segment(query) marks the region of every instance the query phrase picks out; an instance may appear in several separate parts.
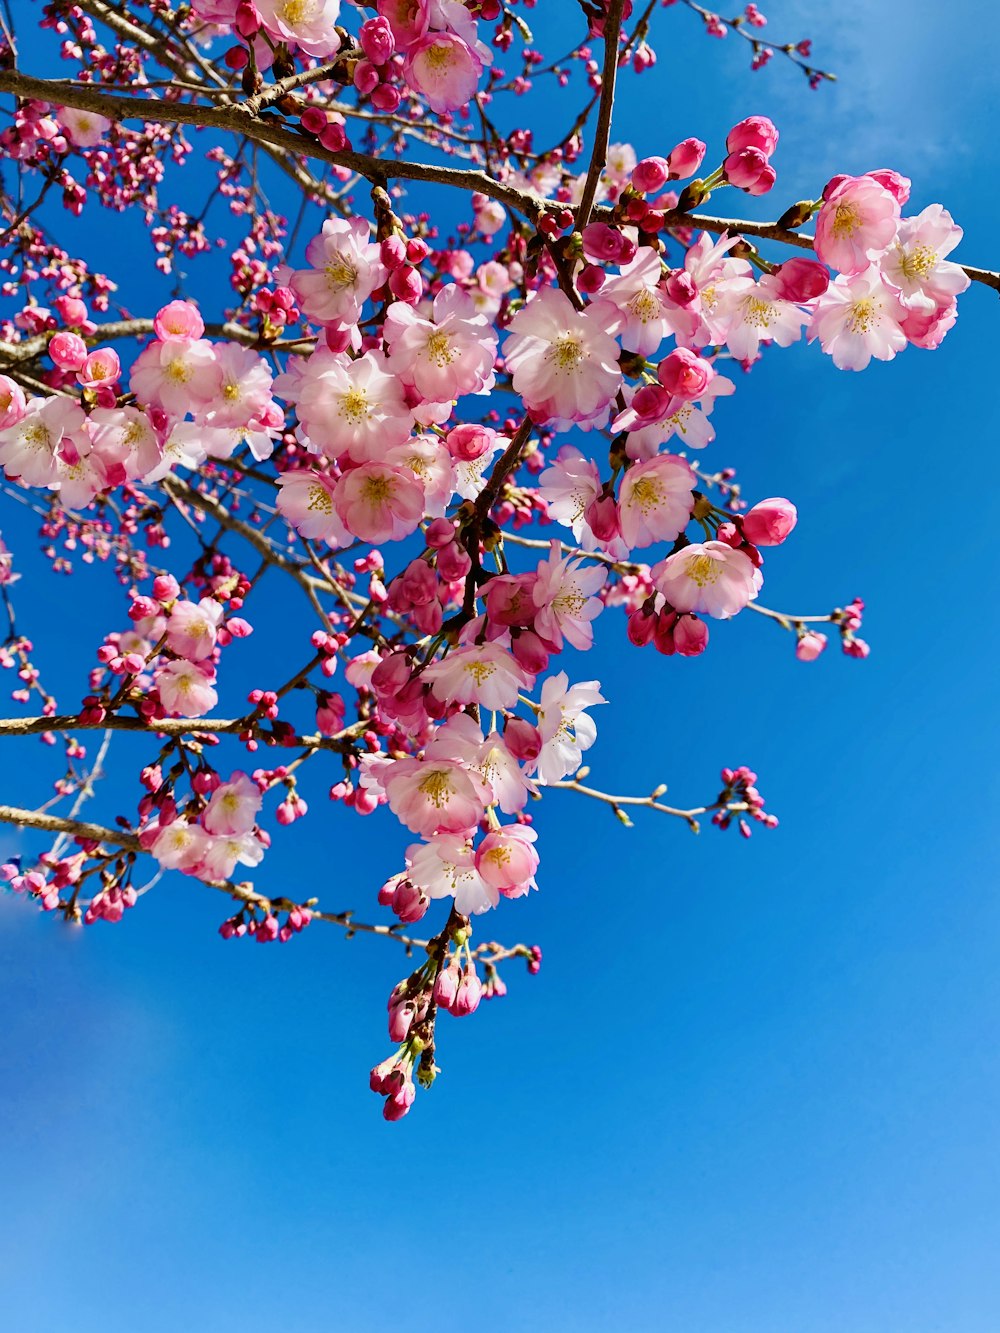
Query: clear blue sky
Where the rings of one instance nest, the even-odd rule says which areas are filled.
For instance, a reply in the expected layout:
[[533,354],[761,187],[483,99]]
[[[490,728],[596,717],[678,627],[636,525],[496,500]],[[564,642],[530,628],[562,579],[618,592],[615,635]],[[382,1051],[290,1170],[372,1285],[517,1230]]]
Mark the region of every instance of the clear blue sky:
[[[1000,1091],[995,730],[993,496],[998,409],[992,380],[1000,307],[981,287],[963,297],[959,322],[938,354],[913,351],[858,376],[839,372],[812,347],[772,353],[717,411],[712,461],[737,464],[749,495],[789,494],[801,511],[794,539],[767,560],[766,604],[804,613],[865,596],[871,659],[795,663],[790,637],[754,616],[714,629],[710,652],[690,662],[629,650],[610,622],[574,675],[598,676],[614,706],[601,710],[593,776],[610,790],[643,790],[664,779],[680,804],[712,793],[720,764],[752,763],[782,827],[751,842],[650,817],[625,832],[606,811],[555,793],[539,809],[543,892],[499,910],[486,929],[544,945],[541,976],[509,972],[510,996],[441,1029],[442,1078],[402,1125],[384,1125],[366,1071],[387,1049],[383,1001],[404,960],[387,946],[316,927],[285,948],[221,942],[222,899],[171,876],[120,925],[73,932],[0,899],[0,1200],[0,1328],[15,1333],[244,1333],[466,1329],[742,1333],[991,1333],[1000,1327]],[[736,41],[710,43],[688,13],[664,13],[656,69],[624,88],[617,134],[650,153],[693,133],[715,145],[744,113],[770,113],[782,129],[776,202],[813,196],[831,173],[891,165],[914,177],[914,210],[940,198],[966,228],[962,258],[996,268],[995,124],[989,92],[1000,53],[990,5],[967,3],[951,28],[936,4],[849,0],[827,18],[806,2],[766,5],[775,38],[809,35],[842,82],[813,93],[781,62],[753,76]],[[317,778],[311,818],[276,839],[262,884],[318,893],[329,906],[368,908],[399,850],[388,814],[361,824],[326,811]],[[88,658],[120,601],[104,569],[36,585],[60,604],[59,635],[24,598],[21,618],[69,703],[83,684],[56,656]],[[45,800],[51,753],[28,740],[6,742],[4,799]],[[34,545],[22,509],[4,500],[0,528]],[[112,782],[93,804],[98,815],[134,799]],[[245,647],[248,683],[269,651],[265,633]],[[156,298],[137,284],[136,309]],[[123,768],[135,748],[114,743]]]

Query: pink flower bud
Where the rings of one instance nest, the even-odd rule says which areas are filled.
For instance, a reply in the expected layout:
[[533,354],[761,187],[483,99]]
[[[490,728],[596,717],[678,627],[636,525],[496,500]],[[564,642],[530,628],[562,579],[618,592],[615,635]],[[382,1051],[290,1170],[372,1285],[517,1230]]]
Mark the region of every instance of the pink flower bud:
[[645,158],[638,162],[631,174],[631,182],[635,189],[644,194],[653,194],[662,189],[670,177],[670,165],[667,159],[656,156]]
[[827,647],[827,636],[817,631],[805,631],[799,635],[796,646],[796,656],[800,661],[809,662],[816,660]]
[[430,899],[425,892],[405,879],[395,888],[391,904],[392,909],[402,923],[410,924],[420,919],[426,914],[430,904]]
[[746,149],[753,149],[761,152],[765,159],[771,156],[778,144],[779,132],[770,119],[764,116],[750,116],[735,125],[727,136],[726,145],[728,154],[734,154]]
[[482,984],[474,968],[469,966],[463,975],[453,1002],[449,1011],[455,1016],[468,1016],[475,1012],[482,997]]
[[673,395],[660,385],[643,385],[633,396],[631,406],[641,420],[655,422],[663,419],[666,415]]
[[585,264],[576,277],[576,284],[580,292],[589,295],[593,295],[603,287],[606,277],[604,269],[597,265]]
[[153,581],[153,596],[158,602],[163,603],[174,601],[179,595],[180,587],[174,576],[168,574],[157,576]]
[[656,615],[642,607],[630,613],[627,622],[627,637],[632,644],[637,647],[643,647],[649,644],[653,638],[656,626]]
[[541,750],[542,743],[540,733],[534,725],[525,719],[518,717],[511,717],[507,720],[504,732],[504,740],[512,755],[519,761],[530,761],[536,759]]
[[663,284],[665,290],[669,298],[678,306],[685,307],[691,304],[698,294],[698,289],[690,275],[685,269],[679,269],[668,274]]
[[694,176],[698,171],[705,156],[706,144],[695,138],[687,138],[675,146],[668,156],[668,165],[670,176],[675,179],[685,179]]
[[366,20],[361,26],[359,34],[359,42],[368,59],[375,65],[384,65],[394,53],[395,47],[394,35],[388,18],[380,16]]
[[551,653],[537,634],[530,630],[523,630],[512,639],[512,653],[516,660],[532,675],[537,675],[546,669]]
[[637,247],[618,229],[603,223],[590,223],[583,231],[582,236],[585,255],[598,262],[621,264],[627,264],[635,255]]
[[673,641],[676,652],[683,656],[696,656],[705,651],[709,638],[708,626],[695,615],[681,615],[673,628]]
[[400,1003],[393,1005],[389,1012],[388,1025],[388,1031],[391,1040],[401,1042],[405,1040],[414,1020],[416,1011],[414,1003],[409,999]]
[[326,113],[318,107],[310,106],[301,114],[300,123],[305,131],[316,136],[320,135],[327,126],[328,122]]
[[723,168],[727,181],[736,187],[754,196],[765,194],[773,187],[777,176],[764,153],[755,148],[743,148],[736,152],[729,153],[724,162]]
[[791,502],[783,498],[769,498],[753,506],[743,519],[743,533],[748,541],[759,547],[777,546],[783,543],[797,523],[797,509]]
[[78,334],[63,331],[54,335],[48,346],[49,355],[55,364],[64,371],[78,371],[82,366],[87,356],[87,345]]
[[262,25],[261,17],[251,0],[241,0],[236,9],[234,27],[242,38],[252,38],[258,33]]
[[458,425],[448,432],[445,442],[450,453],[457,461],[469,462],[480,458],[493,447],[497,439],[497,432],[491,428],[474,423]]
[[406,261],[406,246],[402,237],[394,233],[382,241],[380,247],[380,257],[386,268],[392,271],[402,266]]
[[442,1008],[450,1010],[455,1000],[461,980],[461,973],[456,963],[452,960],[448,966],[439,972],[434,985],[434,998],[437,1004]]
[[845,654],[857,659],[863,660],[869,656],[870,652],[870,645],[865,641],[859,638],[851,637],[845,637],[842,641],[842,647]]
[[714,378],[716,373],[712,364],[686,348],[676,348],[658,366],[658,379],[665,389],[673,396],[686,401],[692,401],[700,397]]
[[423,283],[419,273],[416,269],[408,265],[403,265],[390,273],[389,282],[390,292],[399,300],[407,304],[415,304],[420,300],[423,290]]
[[456,534],[456,528],[451,520],[443,516],[432,521],[428,526],[424,534],[426,543],[429,548],[437,550],[446,546],[455,540]]
[[353,81],[355,88],[364,95],[370,94],[379,84],[381,78],[375,66],[368,60],[362,60],[355,66]]
[[802,257],[795,257],[778,266],[771,275],[769,284],[771,292],[779,299],[800,303],[809,301],[823,294],[829,286],[830,274],[826,267],[818,262]]
[[911,185],[911,180],[892,169],[878,169],[867,173],[894,196],[900,205],[907,203],[910,197]]
[[388,1122],[396,1121],[404,1117],[409,1111],[415,1097],[415,1088],[412,1082],[406,1082],[401,1089],[386,1100],[383,1107],[383,1116]]
[[613,496],[597,496],[586,508],[585,519],[598,541],[609,542],[621,535],[621,530],[618,506]]
[[471,568],[471,559],[467,552],[456,541],[438,550],[436,561],[438,571],[442,578],[449,582],[455,582],[465,578]]
[[71,328],[78,328],[84,326],[88,321],[86,304],[79,298],[64,296],[60,296],[53,303],[54,307],[66,325]]

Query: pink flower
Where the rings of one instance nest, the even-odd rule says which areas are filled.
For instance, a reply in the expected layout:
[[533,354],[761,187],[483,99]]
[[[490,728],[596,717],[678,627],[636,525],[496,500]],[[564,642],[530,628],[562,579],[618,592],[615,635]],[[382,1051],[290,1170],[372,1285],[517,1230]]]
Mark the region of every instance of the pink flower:
[[615,332],[621,337],[623,347],[644,356],[651,356],[657,350],[668,329],[667,308],[659,286],[662,275],[662,264],[658,255],[652,248],[644,247],[622,270],[620,275],[605,282],[601,289],[601,298],[611,302],[621,314],[621,318],[616,324]]
[[585,710],[607,702],[601,694],[598,681],[585,681],[570,688],[566,672],[561,672],[546,679],[543,683],[537,720],[542,746],[537,758],[527,764],[527,771],[535,776],[538,783],[543,785],[558,782],[581,766],[583,751],[591,747],[596,739],[596,725]]
[[915,217],[902,219],[893,245],[880,261],[883,278],[900,292],[905,305],[923,305],[929,307],[948,305],[970,286],[970,280],[961,265],[944,259],[962,239],[963,231],[940,204],[931,204]]
[[204,339],[186,341],[153,342],[143,350],[132,365],[130,377],[130,388],[141,405],[159,407],[172,416],[183,416],[207,407],[217,399],[221,388],[221,373],[214,347]]
[[365,463],[346,473],[335,485],[334,502],[337,513],[348,532],[368,542],[398,540],[416,529],[424,512],[424,491],[411,474],[399,468],[376,463]]
[[279,488],[277,508],[298,533],[309,539],[320,539],[335,547],[348,546],[352,539],[351,534],[344,525],[335,507],[335,485],[327,475],[311,470],[282,473],[278,479]]
[[828,186],[816,220],[815,249],[818,256],[828,266],[848,275],[854,275],[866,269],[871,261],[890,247],[896,238],[900,215],[900,205],[895,196],[870,176],[845,177],[832,191]]
[[407,849],[407,875],[412,884],[434,899],[453,897],[457,911],[465,915],[480,914],[496,906],[500,897],[499,890],[483,879],[476,868],[475,857],[470,843],[464,836],[453,834],[437,834],[426,843],[412,846]]
[[209,664],[180,660],[170,662],[158,669],[154,679],[161,703],[168,713],[175,716],[194,718],[203,716],[211,711],[218,703],[218,696],[214,688],[215,673]]
[[209,426],[231,428],[245,426],[265,413],[271,401],[271,373],[264,359],[249,349],[234,343],[222,343],[216,347],[215,352],[221,382],[218,395],[205,419]]
[[93,147],[101,143],[111,126],[111,121],[93,112],[60,106],[55,113],[68,139],[77,147]]
[[[298,395],[297,406],[298,417],[309,439],[331,459],[345,453],[356,463],[382,460],[388,449],[405,442],[409,437],[413,422],[399,378],[389,373],[385,358],[372,351],[360,357],[310,358]],[[317,373],[311,373],[315,361]]]
[[24,484],[32,486],[50,486],[57,478],[57,452],[74,436],[85,442],[84,430],[85,416],[78,403],[61,395],[45,399],[38,398],[27,401],[25,413],[15,423],[0,431],[0,464],[8,477],[20,479]]
[[241,771],[235,771],[229,780],[216,788],[202,817],[205,828],[213,835],[236,836],[248,833],[253,827],[262,805],[262,796],[258,784]]
[[488,833],[476,850],[475,859],[476,869],[484,880],[508,897],[517,897],[537,887],[534,876],[540,861],[533,845],[537,839],[536,831],[528,826],[515,824]]
[[745,553],[719,541],[709,541],[704,543],[694,543],[659,563],[651,572],[656,587],[673,609],[683,612],[697,612],[721,619],[731,618],[755,598],[763,579],[760,572]]
[[535,631],[558,650],[562,649],[564,637],[574,648],[585,650],[593,645],[593,632],[590,624],[604,608],[597,594],[606,582],[607,570],[597,565],[585,566],[581,561],[562,558],[560,542],[552,540],[549,558],[539,564],[532,592],[536,613],[534,617]]
[[196,870],[200,864],[210,838],[200,825],[188,823],[181,819],[176,819],[158,832],[150,847],[151,853],[164,869],[175,869],[190,873]]
[[4,431],[11,427],[15,426],[25,417],[27,410],[27,401],[23,390],[20,385],[6,375],[0,375],[0,431]]
[[693,401],[703,396],[716,373],[711,363],[685,348],[677,348],[659,363],[657,370],[657,379],[670,395],[683,401]]
[[484,64],[491,62],[491,53],[478,42],[474,48],[453,32],[432,32],[417,41],[408,49],[403,75],[410,87],[423,96],[431,110],[437,113],[453,111],[471,102],[475,95]]
[[620,387],[622,376],[618,363],[619,349],[611,333],[619,317],[616,307],[601,300],[578,312],[563,292],[543,287],[510,321],[510,332],[504,348],[505,363],[512,373],[514,391],[521,396],[535,420],[565,427],[572,423],[600,425],[606,418],[609,404]]
[[381,260],[380,247],[371,240],[368,224],[363,218],[339,219],[325,221],[321,234],[312,239],[306,249],[306,258],[311,268],[293,272],[287,282],[306,316],[317,323],[354,325],[359,320],[363,304],[374,291],[385,283],[388,273]]
[[823,351],[831,355],[836,366],[841,369],[864,370],[872,358],[889,361],[906,346],[907,337],[900,326],[906,313],[897,296],[884,282],[879,269],[874,266],[853,277],[838,277],[817,301],[808,334],[810,341],[819,338]]
[[438,698],[461,704],[476,703],[495,711],[515,707],[520,690],[530,688],[531,678],[510,653],[497,642],[455,648],[441,660],[431,663],[424,671],[424,677],[431,683]]
[[694,473],[685,460],[668,453],[630,466],[621,483],[619,506],[622,537],[630,549],[647,546],[659,541],[673,541],[687,525],[693,508]]
[[260,18],[268,32],[278,40],[292,42],[311,56],[321,59],[334,54],[340,49],[340,40],[335,30],[339,11],[339,0],[254,0]]
[[454,283],[443,287],[434,299],[430,320],[417,315],[411,306],[397,301],[388,307],[383,333],[390,350],[388,365],[390,372],[412,387],[428,402],[449,403],[463,394],[484,392],[492,387],[497,338],[488,320],[477,312],[470,296]]
[[187,601],[176,601],[167,622],[167,644],[171,651],[191,662],[198,661],[211,656],[217,641],[217,633],[223,617],[223,609],[220,603],[210,598],[202,598],[199,602]]
[[574,447],[566,445],[560,449],[554,461],[541,475],[539,482],[539,494],[545,503],[548,516],[571,530],[576,540],[588,550],[596,549],[594,537],[585,519],[586,512],[590,505],[601,493],[600,475],[596,464]]
[[776,546],[782,544],[794,528],[797,521],[797,509],[788,499],[775,497],[763,500],[754,505],[743,518],[743,531],[747,540],[756,546]]
[[233,873],[237,864],[256,866],[263,860],[264,847],[254,835],[248,832],[240,835],[209,838],[202,854],[202,860],[196,872],[204,878],[218,880],[228,879]]
[[204,322],[196,308],[190,302],[182,300],[174,300],[159,310],[154,319],[154,330],[159,341],[189,341],[201,338],[204,333]]
[[639,193],[654,194],[661,190],[670,178],[670,164],[665,158],[655,156],[645,158],[638,162],[631,175],[631,184]]
[[394,761],[381,773],[381,783],[393,812],[408,829],[423,836],[430,836],[438,832],[455,833],[474,828],[482,818],[491,796],[489,789],[476,772],[466,770],[460,763],[445,759],[423,760],[408,758]]
[[761,343],[774,343],[785,348],[800,338],[803,326],[809,322],[809,316],[793,303],[776,297],[778,286],[769,275],[764,275],[757,283],[749,278],[734,278],[727,282],[720,294],[715,313],[717,320],[726,323],[726,344],[734,357],[743,362],[751,361],[757,356]]

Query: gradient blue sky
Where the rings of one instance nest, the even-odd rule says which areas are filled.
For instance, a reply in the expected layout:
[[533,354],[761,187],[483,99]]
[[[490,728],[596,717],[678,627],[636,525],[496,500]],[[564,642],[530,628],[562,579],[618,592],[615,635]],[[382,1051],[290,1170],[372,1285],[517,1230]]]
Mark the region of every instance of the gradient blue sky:
[[[940,353],[908,352],[859,376],[839,372],[812,347],[772,353],[719,409],[710,461],[737,464],[749,495],[789,494],[801,509],[794,540],[768,558],[765,603],[801,613],[865,596],[871,659],[795,663],[790,637],[755,616],[716,628],[706,656],[685,662],[629,650],[611,623],[574,676],[598,676],[614,706],[601,710],[593,777],[610,790],[644,790],[665,779],[679,804],[713,793],[720,764],[752,763],[782,827],[749,842],[651,817],[627,832],[603,809],[556,792],[539,807],[543,892],[503,907],[485,929],[543,944],[546,964],[535,980],[511,969],[509,996],[462,1022],[441,1021],[441,1079],[402,1125],[384,1126],[366,1072],[387,1050],[383,1002],[404,961],[387,945],[316,928],[283,949],[220,941],[221,899],[171,876],[120,926],[74,932],[0,897],[0,1118],[0,1328],[16,1333],[311,1333],[315,1330],[612,1329],[712,1333],[993,1333],[1000,1324],[1000,1091],[995,731],[993,497],[998,408],[990,368],[1000,317],[995,293],[973,289]],[[940,198],[967,229],[961,257],[995,268],[994,7],[968,2],[947,28],[938,4],[849,0],[827,18],[806,2],[765,6],[775,38],[808,34],[842,81],[812,94],[790,68],[752,75],[735,40],[713,44],[685,12],[663,15],[656,70],[625,84],[616,135],[651,153],[695,133],[718,149],[728,125],[745,113],[770,113],[782,128],[776,204],[814,195],[831,173],[891,165],[914,177],[914,209]],[[360,824],[325,808],[316,778],[312,817],[275,839],[263,885],[319,893],[327,905],[367,907],[401,847],[388,815]],[[81,570],[70,580],[43,579],[20,617],[67,702],[80,694],[84,661],[121,605],[105,570]],[[40,745],[6,741],[3,799],[41,802],[51,776]],[[243,670],[252,684],[282,626],[277,618],[246,645]],[[24,510],[4,499],[0,528],[35,548]],[[136,225],[87,214],[116,248],[131,243]],[[111,779],[93,805],[99,816],[132,799]],[[138,749],[118,737],[111,752],[125,767]],[[535,13],[540,39],[559,14]],[[136,307],[156,298],[137,285]]]

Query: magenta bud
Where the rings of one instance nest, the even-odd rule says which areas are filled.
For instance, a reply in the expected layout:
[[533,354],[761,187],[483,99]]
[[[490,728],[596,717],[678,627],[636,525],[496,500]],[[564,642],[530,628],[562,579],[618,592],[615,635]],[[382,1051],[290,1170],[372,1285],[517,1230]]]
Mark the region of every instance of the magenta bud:
[[521,762],[535,760],[540,752],[542,744],[540,732],[531,722],[519,717],[511,717],[507,719],[504,734],[504,740],[512,755]]

